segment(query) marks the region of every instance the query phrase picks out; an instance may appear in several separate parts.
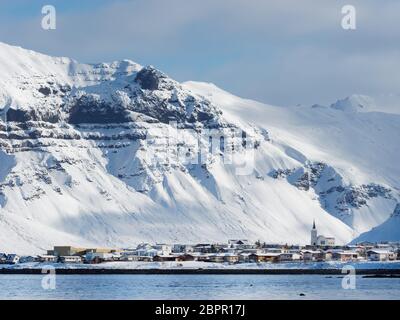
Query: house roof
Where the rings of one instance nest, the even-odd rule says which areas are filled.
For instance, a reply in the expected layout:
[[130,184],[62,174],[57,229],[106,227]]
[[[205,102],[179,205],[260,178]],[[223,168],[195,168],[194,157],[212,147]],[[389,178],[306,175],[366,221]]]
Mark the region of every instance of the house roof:
[[358,255],[359,253],[355,251],[344,251],[340,252],[336,252],[341,255],[346,255],[350,254],[354,255]]
[[368,254],[369,253],[373,252],[371,253],[383,254],[387,254],[394,253],[393,251],[382,249],[371,249],[373,250],[368,250]]
[[321,253],[321,251],[315,250],[301,250],[301,253],[308,253],[317,254]]
[[155,257],[166,258],[175,258],[180,256],[178,255],[158,255]]
[[253,255],[257,256],[270,257],[274,257],[279,256],[283,253],[261,253],[257,254],[250,254]]

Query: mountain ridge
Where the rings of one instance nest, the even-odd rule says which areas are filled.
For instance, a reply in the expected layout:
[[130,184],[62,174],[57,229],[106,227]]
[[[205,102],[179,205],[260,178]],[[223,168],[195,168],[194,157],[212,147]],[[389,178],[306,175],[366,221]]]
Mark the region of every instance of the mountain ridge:
[[[58,244],[130,247],[140,242],[188,242],[221,241],[234,237],[284,243],[308,243],[310,224],[316,218],[320,232],[336,237],[338,243],[346,243],[388,220],[398,200],[398,168],[390,158],[400,154],[393,141],[385,146],[378,146],[386,138],[400,132],[400,118],[375,113],[345,114],[337,110],[322,110],[275,107],[237,97],[209,84],[190,82],[180,84],[152,66],[143,67],[129,60],[102,64],[82,64],[67,58],[55,58],[0,44],[0,67],[8,70],[0,78],[1,99],[0,144],[0,250],[27,253],[38,252]],[[212,135],[226,137],[217,150],[211,150],[207,145]],[[341,198],[355,200],[341,205],[345,213],[344,218],[327,208],[338,205]],[[343,141],[348,134],[361,147],[356,150]],[[297,178],[279,179],[272,175],[276,172],[295,174]],[[339,195],[323,200],[321,194],[333,188]],[[375,158],[362,160],[371,148],[378,151]],[[250,171],[245,174],[237,174],[246,165],[245,159],[250,159]],[[313,166],[319,162],[324,168],[321,172]],[[10,55],[18,56],[11,61]],[[226,161],[230,156],[234,162]]]

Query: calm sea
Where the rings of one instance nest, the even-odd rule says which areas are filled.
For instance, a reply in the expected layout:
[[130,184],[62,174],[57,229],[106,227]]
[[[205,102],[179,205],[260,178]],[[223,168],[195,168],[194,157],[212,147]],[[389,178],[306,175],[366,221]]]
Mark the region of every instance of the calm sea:
[[[42,275],[0,275],[0,299],[400,299],[400,278],[368,278],[356,277],[356,289],[342,289],[342,277],[321,275],[56,275],[55,282],[55,289],[42,289]],[[54,282],[44,282],[46,288],[51,287]]]

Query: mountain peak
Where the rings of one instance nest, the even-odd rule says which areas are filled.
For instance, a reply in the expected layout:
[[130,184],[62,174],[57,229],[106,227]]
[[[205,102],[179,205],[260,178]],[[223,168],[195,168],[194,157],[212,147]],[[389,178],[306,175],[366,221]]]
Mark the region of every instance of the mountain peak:
[[147,90],[156,90],[160,89],[163,85],[164,84],[171,82],[167,75],[163,73],[163,72],[150,65],[141,69],[137,74],[135,80],[141,87],[142,89]]
[[374,108],[375,104],[374,100],[370,97],[365,95],[355,94],[352,95],[347,97],[346,98],[337,100],[335,103],[331,104],[331,108],[351,113],[358,112],[365,112],[369,111]]

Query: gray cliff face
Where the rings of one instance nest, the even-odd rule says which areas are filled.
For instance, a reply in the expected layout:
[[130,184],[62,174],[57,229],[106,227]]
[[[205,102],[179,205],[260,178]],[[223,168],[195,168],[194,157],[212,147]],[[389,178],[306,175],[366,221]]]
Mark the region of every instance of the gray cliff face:
[[360,209],[368,206],[370,200],[379,198],[388,200],[395,201],[394,191],[387,187],[373,183],[358,185],[346,184],[342,176],[332,167],[325,163],[319,162],[306,162],[303,167],[288,169],[280,169],[274,170],[268,174],[275,179],[285,179],[291,184],[300,190],[307,191],[311,190],[316,194],[321,205],[325,210],[347,223],[351,223],[352,210]]
[[[145,124],[150,124],[156,127],[163,124],[176,123],[178,128],[189,128],[199,130],[203,128],[213,128],[220,129],[234,126],[225,121],[219,108],[204,98],[195,95],[184,89],[176,82],[157,69],[150,66],[142,69],[138,72],[131,74],[121,73],[118,77],[85,87],[76,88],[52,81],[39,85],[36,92],[41,106],[28,106],[10,107],[1,111],[0,130],[0,146],[9,150],[16,149],[25,150],[54,143],[50,141],[37,141],[41,138],[47,138],[65,140],[121,140],[125,139],[132,140],[143,139],[146,135]],[[101,135],[88,129],[93,127],[101,128],[105,130]],[[115,132],[116,127],[120,127],[120,132]]]
[[164,123],[175,122],[185,127],[218,127],[223,125],[222,113],[219,109],[204,98],[200,98],[182,89],[180,85],[160,71],[152,67],[145,67],[136,74],[119,81],[103,83],[89,88],[75,92],[69,96],[63,109],[66,113],[67,122],[72,124],[91,123],[121,123],[132,122],[132,118],[136,114],[144,115],[158,122]]
[[[84,86],[76,87],[59,82],[55,79],[49,82],[42,79],[39,86],[32,82],[30,86],[35,88],[34,94],[39,104],[5,108],[1,112],[3,117],[0,121],[0,150],[12,155],[19,152],[33,152],[47,154],[50,148],[67,148],[85,150],[98,148],[109,163],[132,162],[129,168],[123,166],[110,170],[116,177],[139,192],[149,192],[154,185],[162,181],[165,173],[175,169],[184,171],[188,170],[183,162],[161,159],[155,164],[146,162],[145,153],[155,145],[165,152],[182,150],[194,159],[199,150],[180,141],[172,143],[166,141],[168,129],[173,125],[178,130],[189,129],[200,136],[203,129],[213,129],[222,134],[229,134],[229,130],[237,127],[224,119],[221,110],[206,99],[182,88],[180,84],[158,70],[151,66],[129,73],[116,70],[110,78],[100,64],[96,69],[96,75],[107,74],[106,78]],[[46,162],[39,165],[29,174],[10,172],[0,186],[0,195],[5,202],[3,189],[12,188],[18,184],[22,186],[29,184],[32,179],[38,182],[38,187],[23,198],[28,202],[45,195],[40,185],[42,181],[51,186],[58,194],[62,194],[61,187],[46,177],[46,172],[65,174],[65,167],[75,165],[92,166],[73,154],[69,159],[50,156]],[[66,177],[66,184],[72,186],[80,182]],[[129,157],[125,154],[129,151]]]

